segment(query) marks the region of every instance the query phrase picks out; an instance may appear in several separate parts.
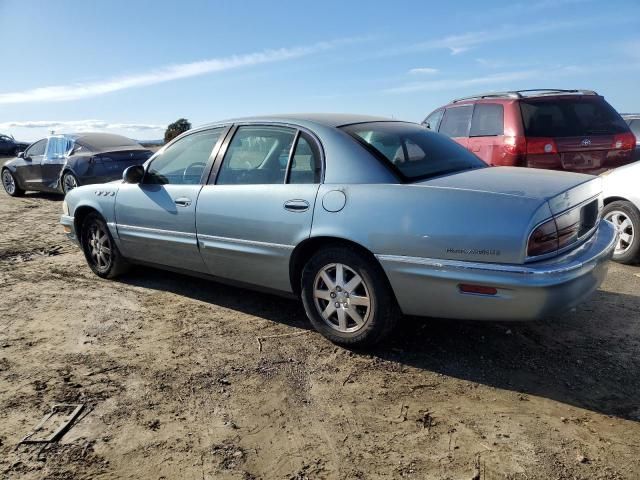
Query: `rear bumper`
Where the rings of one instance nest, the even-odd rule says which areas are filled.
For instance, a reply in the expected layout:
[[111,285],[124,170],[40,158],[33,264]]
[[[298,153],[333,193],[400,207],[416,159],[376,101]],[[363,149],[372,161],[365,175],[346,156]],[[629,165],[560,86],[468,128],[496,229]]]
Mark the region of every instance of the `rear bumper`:
[[[548,260],[522,265],[511,265],[457,261],[385,255],[377,255],[389,279],[403,314],[445,318],[487,320],[535,320],[576,306],[597,289],[606,276],[608,261],[611,257],[617,241],[617,232],[609,222],[602,221],[592,238],[573,251]],[[485,295],[462,293],[459,288],[460,283],[496,287],[497,295]]]

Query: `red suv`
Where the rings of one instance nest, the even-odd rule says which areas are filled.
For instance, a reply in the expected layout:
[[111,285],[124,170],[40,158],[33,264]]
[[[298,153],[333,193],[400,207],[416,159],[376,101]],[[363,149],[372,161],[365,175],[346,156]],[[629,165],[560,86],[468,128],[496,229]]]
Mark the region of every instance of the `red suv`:
[[596,92],[585,90],[546,90],[525,90],[483,94],[458,99],[430,114],[423,122],[426,127],[450,137],[473,152],[490,165],[503,166],[518,166],[562,170],[594,174],[632,162],[636,140],[629,127],[619,114]]

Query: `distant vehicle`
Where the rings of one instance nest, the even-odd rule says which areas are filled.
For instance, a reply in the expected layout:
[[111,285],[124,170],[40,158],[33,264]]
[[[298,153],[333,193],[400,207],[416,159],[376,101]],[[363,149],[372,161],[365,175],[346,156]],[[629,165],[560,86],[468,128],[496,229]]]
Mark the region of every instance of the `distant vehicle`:
[[66,194],[72,189],[80,185],[97,183],[120,179],[124,170],[130,166],[143,164],[153,153],[127,137],[112,134],[98,133],[55,135],[38,141],[32,144],[16,158],[5,162],[0,173],[5,191],[12,196],[20,196],[31,190]]
[[602,174],[605,207],[603,213],[603,217],[614,224],[619,233],[619,240],[613,255],[614,260],[623,263],[630,264],[640,262],[640,161],[632,164],[609,171]]
[[1,134],[0,135],[0,156],[16,156],[20,152],[27,148],[29,144],[21,142],[17,142],[13,137]]
[[640,161],[640,114],[623,114],[622,116],[629,126],[636,139],[634,161]]
[[455,100],[431,113],[422,123],[429,128],[449,136],[491,165],[500,166],[516,166],[560,170],[594,174],[632,162],[636,140],[622,117],[596,92],[585,90],[537,89],[480,94]]
[[347,345],[374,343],[388,334],[401,312],[409,315],[482,320],[532,320],[575,306],[595,290],[603,280],[616,242],[615,228],[601,219],[602,178],[586,175],[509,167],[493,168],[451,140],[414,123],[364,116],[332,114],[306,114],[231,120],[188,131],[157,152],[145,165],[127,168],[121,182],[74,189],[65,197],[61,222],[66,233],[79,243],[94,274],[111,279],[124,271],[129,263],[141,263],[301,297],[312,326],[332,341]]

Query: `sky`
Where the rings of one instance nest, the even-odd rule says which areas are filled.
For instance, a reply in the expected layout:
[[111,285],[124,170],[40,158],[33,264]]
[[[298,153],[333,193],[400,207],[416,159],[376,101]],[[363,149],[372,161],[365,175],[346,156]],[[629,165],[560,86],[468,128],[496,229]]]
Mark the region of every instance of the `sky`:
[[504,2],[493,0],[442,2],[427,1],[288,0],[182,1],[138,0],[0,0],[0,133],[13,134],[18,140],[33,141],[54,132],[101,131],[120,133],[139,140],[161,139],[167,124],[185,116],[194,126],[234,117],[293,112],[345,112],[371,114],[417,121],[454,98],[482,92],[534,88],[581,88],[597,90],[620,112],[640,112],[640,0],[537,0]]

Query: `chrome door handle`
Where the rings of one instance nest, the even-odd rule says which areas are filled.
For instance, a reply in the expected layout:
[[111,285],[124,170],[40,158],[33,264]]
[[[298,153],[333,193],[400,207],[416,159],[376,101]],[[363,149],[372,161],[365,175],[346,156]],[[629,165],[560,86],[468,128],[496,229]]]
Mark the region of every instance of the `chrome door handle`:
[[174,200],[174,202],[177,206],[186,207],[191,205],[192,201],[191,199],[185,197],[181,197]]
[[297,200],[289,200],[284,203],[284,209],[294,212],[303,212],[309,209],[309,203],[305,200],[295,199]]

